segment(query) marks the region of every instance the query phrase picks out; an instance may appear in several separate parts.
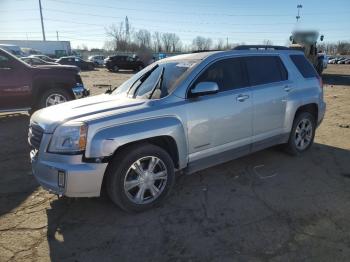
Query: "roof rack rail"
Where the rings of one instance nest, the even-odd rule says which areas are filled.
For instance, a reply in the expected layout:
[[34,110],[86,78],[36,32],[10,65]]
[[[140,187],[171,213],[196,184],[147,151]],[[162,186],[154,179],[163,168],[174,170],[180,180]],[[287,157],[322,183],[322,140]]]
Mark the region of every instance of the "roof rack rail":
[[289,50],[289,48],[284,46],[266,45],[239,45],[235,47],[231,50],[260,50],[258,49],[267,50],[271,49],[276,50]]
[[206,50],[198,50],[190,52],[192,53],[198,53],[207,52],[218,51],[222,51],[224,50],[214,49],[210,49],[212,50],[208,49]]

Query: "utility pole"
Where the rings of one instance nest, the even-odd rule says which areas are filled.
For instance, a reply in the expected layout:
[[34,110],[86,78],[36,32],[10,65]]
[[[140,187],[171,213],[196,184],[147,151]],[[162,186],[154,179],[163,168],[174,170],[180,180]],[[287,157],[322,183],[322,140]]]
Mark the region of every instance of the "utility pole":
[[298,12],[296,17],[297,23],[299,21],[300,17],[300,10],[302,7],[302,5],[300,4],[298,4],[297,7]]
[[42,11],[42,9],[41,0],[39,0],[39,7],[41,20],[41,24],[43,37],[43,41],[46,41],[44,26]]
[[227,45],[226,46],[228,50],[229,45],[228,44],[228,36],[226,40],[227,40]]
[[57,30],[56,33],[57,41],[59,41],[59,35]]

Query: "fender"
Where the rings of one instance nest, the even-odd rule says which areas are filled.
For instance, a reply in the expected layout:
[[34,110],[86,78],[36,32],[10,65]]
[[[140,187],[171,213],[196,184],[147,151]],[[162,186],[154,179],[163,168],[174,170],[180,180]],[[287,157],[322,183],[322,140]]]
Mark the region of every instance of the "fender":
[[294,92],[290,93],[286,107],[286,115],[284,124],[285,130],[288,134],[291,130],[295,116],[296,113],[298,109],[302,106],[309,104],[316,104],[317,107],[319,107],[319,103],[320,99],[319,97],[319,93],[315,91],[317,89],[313,88],[308,88],[302,87],[304,88],[297,88]]
[[171,116],[163,116],[163,117],[147,119],[139,121],[120,124],[118,125],[112,126],[98,130],[93,134],[91,140],[89,138],[85,154],[85,158],[98,158],[111,156],[119,147],[129,143],[160,136],[168,136],[174,139],[177,147],[179,160],[179,167],[182,168],[186,166],[188,161],[187,154],[188,156],[186,135],[182,123],[177,117]]

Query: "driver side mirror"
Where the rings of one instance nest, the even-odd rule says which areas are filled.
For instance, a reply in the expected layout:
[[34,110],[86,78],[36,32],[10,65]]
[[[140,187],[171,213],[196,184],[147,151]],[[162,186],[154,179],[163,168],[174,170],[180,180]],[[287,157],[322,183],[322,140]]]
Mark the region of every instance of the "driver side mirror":
[[218,92],[219,90],[219,88],[216,82],[200,82],[190,91],[193,98],[194,97],[201,96],[203,95],[214,94]]

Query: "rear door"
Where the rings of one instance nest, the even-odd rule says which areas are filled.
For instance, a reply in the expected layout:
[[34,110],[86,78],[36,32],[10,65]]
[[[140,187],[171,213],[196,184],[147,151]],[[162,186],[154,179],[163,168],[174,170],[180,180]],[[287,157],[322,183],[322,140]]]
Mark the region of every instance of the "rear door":
[[30,68],[25,65],[19,61],[8,55],[0,52],[0,110],[19,109],[19,108],[23,109],[29,107],[31,103],[31,81]]
[[[283,131],[288,93],[293,87],[293,83],[288,80],[288,73],[281,59],[278,55],[262,55],[260,56],[249,56],[245,58],[245,61],[253,98],[253,142],[263,141],[267,139],[272,139],[276,136],[281,135]],[[258,149],[259,143],[252,146]]]

